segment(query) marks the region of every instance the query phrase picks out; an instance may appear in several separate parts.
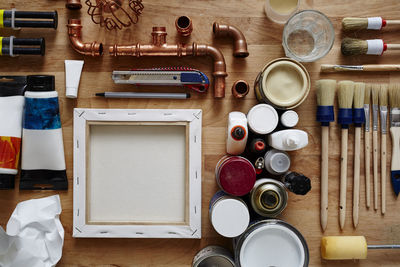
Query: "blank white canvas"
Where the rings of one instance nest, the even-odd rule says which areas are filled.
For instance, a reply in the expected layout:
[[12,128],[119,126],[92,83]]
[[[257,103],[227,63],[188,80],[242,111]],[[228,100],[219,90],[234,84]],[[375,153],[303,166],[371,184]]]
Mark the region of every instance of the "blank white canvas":
[[148,222],[155,223],[181,223],[185,221],[186,184],[188,177],[186,177],[186,125],[90,125],[89,156],[88,166],[90,170],[87,187],[88,193],[88,223],[144,223]]

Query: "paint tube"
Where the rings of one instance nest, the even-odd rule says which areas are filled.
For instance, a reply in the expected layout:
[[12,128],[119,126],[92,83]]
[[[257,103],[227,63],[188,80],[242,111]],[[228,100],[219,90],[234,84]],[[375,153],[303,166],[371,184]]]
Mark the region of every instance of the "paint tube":
[[22,125],[22,119],[24,103],[24,98],[23,96],[26,85],[26,76],[0,76],[0,189],[14,189],[15,177],[18,172],[18,167],[21,143]]
[[84,62],[83,60],[65,60],[66,90],[66,97],[71,98],[77,98],[79,84],[82,70]]
[[22,136],[23,136],[21,169],[21,174],[20,189],[45,189],[66,190],[68,186],[65,163],[63,141],[59,109],[58,94],[55,90],[55,85],[54,76],[33,76],[27,76],[27,88],[25,94],[25,104],[23,130]]

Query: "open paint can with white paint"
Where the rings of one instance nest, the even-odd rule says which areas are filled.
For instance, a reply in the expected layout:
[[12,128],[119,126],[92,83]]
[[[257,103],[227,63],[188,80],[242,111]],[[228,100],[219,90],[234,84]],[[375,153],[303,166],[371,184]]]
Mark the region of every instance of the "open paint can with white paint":
[[201,250],[197,253],[193,260],[192,267],[235,267],[234,261],[232,255],[229,250],[219,246],[207,246]]
[[258,75],[255,81],[254,88],[256,97],[259,102],[264,102],[273,106],[276,108],[286,110],[298,107],[308,96],[310,89],[311,83],[309,74],[304,66],[295,60],[287,58],[278,58],[268,63]]
[[264,267],[268,266],[291,267],[307,267],[309,263],[309,253],[307,244],[304,238],[299,231],[289,224],[283,221],[274,219],[270,219],[268,220],[262,220],[254,223],[239,237],[234,241],[235,261],[237,267]]
[[250,217],[248,208],[245,202],[241,199],[237,197],[233,197],[228,195],[222,191],[218,191],[212,198],[210,202],[209,209],[209,214],[210,220],[216,232],[225,237],[232,238],[240,235],[246,230],[248,226],[250,221]]

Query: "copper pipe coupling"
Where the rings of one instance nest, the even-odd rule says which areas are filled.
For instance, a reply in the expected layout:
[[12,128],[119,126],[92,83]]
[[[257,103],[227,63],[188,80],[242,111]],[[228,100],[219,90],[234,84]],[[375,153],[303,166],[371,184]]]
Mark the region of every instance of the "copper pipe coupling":
[[69,37],[71,45],[75,51],[79,53],[84,55],[95,56],[99,56],[103,54],[103,45],[102,43],[98,43],[95,41],[91,43],[83,43],[82,39],[81,38],[82,33],[81,32],[82,28],[81,21],[80,19],[69,19],[67,24],[68,32]]
[[243,58],[248,56],[249,54],[247,47],[247,43],[245,37],[241,31],[236,27],[231,25],[225,25],[214,22],[213,27],[213,32],[216,37],[223,36],[229,36],[233,38],[234,42],[234,47],[233,56],[236,57]]

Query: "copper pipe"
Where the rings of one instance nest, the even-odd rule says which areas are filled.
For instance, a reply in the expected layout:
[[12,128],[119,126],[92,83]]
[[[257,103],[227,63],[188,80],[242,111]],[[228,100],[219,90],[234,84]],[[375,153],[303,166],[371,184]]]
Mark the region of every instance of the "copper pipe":
[[212,46],[194,43],[192,45],[180,44],[166,44],[166,37],[167,35],[165,27],[153,27],[152,38],[152,43],[150,44],[117,45],[117,44],[109,47],[110,56],[134,56],[138,57],[149,56],[176,56],[180,57],[189,56],[208,56],[212,57],[214,64],[214,69],[213,73],[214,79],[214,98],[223,98],[225,95],[225,77],[227,77],[225,60],[220,50]]
[[193,26],[192,21],[189,17],[185,16],[181,16],[176,19],[175,24],[177,31],[181,36],[186,37],[190,35],[193,30]]
[[95,41],[91,43],[83,43],[81,37],[81,31],[82,27],[80,19],[70,19],[69,18],[67,28],[68,26],[68,33],[71,45],[75,51],[76,51],[81,54],[86,55],[94,56],[98,56],[102,55],[103,51],[103,47],[102,43],[98,43]]
[[82,8],[81,1],[79,0],[67,0],[66,3],[66,7],[71,10],[77,10]]
[[234,47],[233,56],[235,57],[239,57],[243,58],[248,56],[249,54],[248,50],[247,49],[247,43],[245,37],[241,31],[237,28],[235,26],[229,25],[223,25],[216,22],[214,22],[213,27],[213,32],[216,37],[221,36],[229,36],[233,38],[234,40]]
[[236,98],[241,98],[245,97],[248,93],[250,88],[248,83],[244,80],[238,80],[236,81],[235,81],[232,87],[232,95]]

